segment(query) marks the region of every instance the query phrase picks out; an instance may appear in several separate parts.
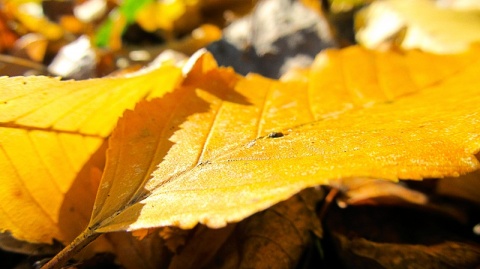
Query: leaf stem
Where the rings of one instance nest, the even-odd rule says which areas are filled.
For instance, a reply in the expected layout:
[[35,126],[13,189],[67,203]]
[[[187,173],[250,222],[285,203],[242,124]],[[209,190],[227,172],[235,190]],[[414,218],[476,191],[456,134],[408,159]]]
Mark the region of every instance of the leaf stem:
[[97,233],[90,227],[88,227],[67,246],[50,260],[50,261],[41,267],[41,269],[59,269],[70,259],[77,253],[102,234],[101,233]]

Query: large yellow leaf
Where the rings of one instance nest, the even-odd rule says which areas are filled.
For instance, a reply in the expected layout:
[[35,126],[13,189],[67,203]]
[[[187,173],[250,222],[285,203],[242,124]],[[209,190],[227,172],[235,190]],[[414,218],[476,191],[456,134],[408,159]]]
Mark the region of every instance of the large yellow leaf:
[[328,184],[329,180],[354,177],[381,178],[391,180],[454,176],[478,169],[479,163],[473,154],[480,148],[480,119],[478,77],[480,66],[478,50],[455,56],[438,56],[416,52],[404,54],[371,52],[355,47],[340,51],[330,51],[320,55],[308,75],[299,75],[289,81],[277,82],[253,75],[243,78],[236,76],[231,70],[213,67],[209,54],[199,60],[185,80],[182,87],[158,100],[140,103],[133,112],[128,110],[119,122],[110,140],[106,169],[99,188],[91,221],[86,234],[172,225],[189,229],[199,222],[211,227],[222,227],[228,222],[238,221],[291,196],[304,188],[320,184]]
[[70,242],[88,223],[98,182],[90,181],[92,169],[102,169],[104,160],[104,141],[111,132],[118,118],[125,109],[132,108],[139,100],[161,95],[175,87],[180,77],[180,70],[171,66],[165,66],[154,70],[130,76],[79,81],[61,81],[57,79],[44,77],[0,77],[0,167],[0,231],[9,233],[18,239],[34,243],[51,243],[53,238],[63,242]]

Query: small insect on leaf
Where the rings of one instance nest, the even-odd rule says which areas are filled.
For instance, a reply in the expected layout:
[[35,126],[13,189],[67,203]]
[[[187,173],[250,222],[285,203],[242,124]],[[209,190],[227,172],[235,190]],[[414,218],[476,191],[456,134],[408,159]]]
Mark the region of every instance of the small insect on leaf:
[[268,134],[268,138],[277,138],[282,137],[285,135],[281,132],[272,132]]

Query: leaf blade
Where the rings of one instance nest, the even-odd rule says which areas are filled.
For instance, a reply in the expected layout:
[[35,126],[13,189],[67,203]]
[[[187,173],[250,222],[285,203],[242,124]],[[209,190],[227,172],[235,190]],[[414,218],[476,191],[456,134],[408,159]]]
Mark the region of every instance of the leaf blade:
[[[346,86],[355,90],[344,98],[350,106],[342,110],[334,106],[317,111],[314,105],[321,108],[321,100],[315,105],[312,91],[329,90],[304,84],[300,81],[276,82],[252,76],[236,81],[234,91],[215,85],[228,71],[203,71],[206,79],[189,84],[182,93],[191,96],[181,100],[184,113],[183,122],[169,138],[172,147],[163,149],[163,153],[154,157],[157,168],[150,179],[136,186],[134,197],[120,205],[103,193],[105,204],[112,212],[96,212],[90,224],[98,232],[129,230],[169,225],[190,228],[200,222],[210,227],[223,227],[228,222],[235,222],[291,196],[304,188],[321,184],[328,184],[329,180],[348,177],[375,177],[393,180],[401,178],[418,179],[427,177],[454,176],[480,168],[474,154],[480,147],[478,140],[479,132],[478,90],[475,86],[475,75],[480,69],[477,52],[473,52],[474,60],[461,55],[456,66],[441,66],[450,74],[448,78],[432,76],[422,79],[415,90],[405,87],[394,93],[385,94],[385,90],[377,87],[370,95],[378,97],[357,99],[355,85]],[[118,164],[119,171],[111,171],[108,166],[102,184],[131,181],[129,177],[115,178],[115,174],[129,174],[128,169],[137,166],[135,162]],[[120,122],[120,126],[139,121],[142,117],[129,112]],[[124,134],[112,136],[111,143],[121,148],[128,140]],[[300,89],[297,93],[289,92],[290,99],[278,97],[293,85]],[[161,99],[157,104],[143,104],[137,107],[137,111],[150,111],[149,106],[163,106]],[[297,100],[294,111],[304,111],[296,115],[286,108]],[[429,55],[441,64],[444,56]],[[469,85],[460,92],[454,89],[459,85]],[[408,59],[398,68],[403,68],[413,60]],[[249,121],[244,121],[243,114],[249,115]],[[308,99],[313,109],[304,105]],[[153,170],[149,169],[142,174],[147,175]],[[316,120],[311,119],[314,110]],[[267,135],[275,130],[276,135]],[[335,96],[337,92],[326,93]],[[368,81],[359,85],[367,85]]]
[[104,161],[96,156],[104,150],[102,146],[116,123],[117,118],[124,110],[132,107],[140,100],[161,95],[173,89],[181,78],[181,71],[176,67],[165,65],[161,67],[122,77],[95,79],[83,81],[61,81],[55,78],[39,77],[4,77],[0,78],[0,153],[0,166],[3,172],[0,180],[2,195],[0,199],[0,231],[9,233],[17,239],[35,243],[51,243],[54,238],[65,243],[71,240],[83,230],[88,223],[95,196],[95,184],[90,177],[90,169],[101,169]]

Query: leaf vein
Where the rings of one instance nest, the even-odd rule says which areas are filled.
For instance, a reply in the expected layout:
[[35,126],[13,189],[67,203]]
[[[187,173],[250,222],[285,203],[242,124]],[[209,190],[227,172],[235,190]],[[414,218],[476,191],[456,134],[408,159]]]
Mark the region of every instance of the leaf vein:
[[103,136],[94,134],[89,134],[83,133],[76,131],[63,130],[59,129],[55,129],[51,127],[44,128],[42,127],[29,126],[20,124],[17,124],[13,122],[3,122],[5,123],[0,123],[0,127],[6,128],[19,129],[25,130],[28,131],[42,131],[61,134],[73,134],[80,135],[85,137],[100,138],[104,138]]
[[262,132],[263,118],[264,118],[266,114],[267,106],[266,104],[272,88],[272,87],[271,83],[270,86],[268,88],[265,92],[265,94],[261,104],[261,110],[256,126],[256,137],[260,137],[260,136]]
[[204,141],[202,143],[202,149],[200,153],[197,157],[196,161],[193,162],[197,165],[194,166],[201,164],[202,161],[208,149],[208,145],[214,132],[215,127],[218,122],[220,112],[223,106],[224,102],[220,101],[221,102],[217,109],[216,109],[213,120],[212,120],[208,129],[208,133],[205,137]]
[[[27,188],[27,184],[26,183],[19,173],[18,173],[16,169],[13,170],[15,170],[14,172],[17,176],[18,182],[20,183],[21,187],[26,194],[37,206],[40,210],[40,212],[44,215],[56,226],[57,222],[53,220],[52,215],[51,217],[48,213],[35,198]],[[11,166],[16,168],[11,158],[6,151],[5,151],[2,146],[2,148],[1,148],[7,161],[9,162]]]

